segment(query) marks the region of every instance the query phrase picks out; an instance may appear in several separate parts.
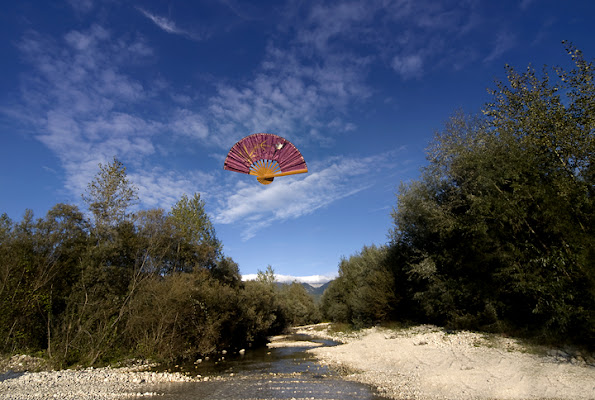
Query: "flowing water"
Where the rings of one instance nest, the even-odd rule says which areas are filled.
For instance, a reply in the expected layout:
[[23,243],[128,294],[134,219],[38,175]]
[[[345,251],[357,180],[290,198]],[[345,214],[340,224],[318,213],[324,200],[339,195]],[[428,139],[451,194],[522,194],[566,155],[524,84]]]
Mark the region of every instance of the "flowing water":
[[181,383],[163,385],[154,390],[164,395],[158,397],[165,400],[216,399],[330,399],[353,400],[382,400],[386,398],[374,394],[368,386],[343,380],[338,373],[318,364],[315,358],[305,351],[310,347],[306,341],[315,341],[327,346],[337,345],[331,341],[315,340],[305,335],[292,335],[287,338],[292,341],[304,341],[304,346],[273,348],[263,348],[246,351],[244,355],[224,356],[223,360],[208,360],[196,365],[178,366],[178,370],[185,371],[198,375],[209,380],[203,382]]

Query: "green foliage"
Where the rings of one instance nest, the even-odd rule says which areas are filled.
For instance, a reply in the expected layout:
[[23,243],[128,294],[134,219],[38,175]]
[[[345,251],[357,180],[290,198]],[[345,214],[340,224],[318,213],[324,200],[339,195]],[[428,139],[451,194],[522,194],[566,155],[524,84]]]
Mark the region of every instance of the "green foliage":
[[294,283],[282,285],[279,290],[279,299],[284,319],[289,325],[296,326],[316,323],[320,321],[320,314],[312,296],[307,291],[304,286],[297,282],[292,282]]
[[219,260],[215,266],[211,271],[212,276],[220,282],[229,286],[236,287],[240,285],[242,278],[239,271],[239,267],[237,263],[233,261],[230,257],[225,257]]
[[388,319],[392,316],[396,303],[396,297],[394,291],[394,279],[388,263],[388,247],[365,246],[360,253],[353,255],[348,259],[341,260],[339,267],[339,277],[332,282],[323,295],[321,302],[321,307],[324,317],[333,321],[351,323],[357,327],[368,326]]
[[199,194],[190,199],[184,195],[168,214],[162,209],[142,210],[130,215],[128,209],[135,197],[133,187],[127,180],[124,166],[114,158],[113,164],[101,166],[85,197],[94,218],[94,224],[89,223],[75,206],[59,204],[52,208],[44,218],[36,220],[28,210],[20,222],[14,223],[4,213],[0,218],[0,353],[45,353],[55,366],[106,364],[125,357],[141,357],[158,360],[189,359],[221,349],[263,342],[268,335],[285,329],[285,318],[274,283],[274,273],[270,267],[265,275],[271,282],[241,282],[238,265],[229,257],[225,257]]
[[[218,349],[244,345],[249,341],[242,326],[253,321],[247,321],[240,304],[242,297],[242,290],[221,283],[203,269],[192,273],[177,273],[164,277],[155,276],[143,281],[137,295],[133,298],[125,332],[135,350],[136,356],[161,360],[194,359],[201,354],[210,354]],[[257,331],[262,327],[256,326]]]
[[174,266],[174,271],[181,271],[188,272],[196,268],[213,268],[220,257],[222,252],[221,245],[216,236],[214,228],[204,208],[204,201],[200,199],[200,194],[196,193],[190,200],[185,194],[172,208],[170,212],[170,217],[175,228],[179,242],[177,250],[178,258],[181,262],[179,266]]
[[420,179],[400,188],[398,208],[393,211],[394,228],[391,233],[394,258],[393,273],[401,288],[397,292],[418,312],[418,318],[462,328],[504,330],[593,344],[595,323],[594,204],[593,155],[595,151],[595,128],[593,68],[577,49],[567,46],[576,68],[568,72],[556,67],[557,80],[552,79],[545,69],[540,78],[532,68],[521,74],[507,65],[508,83],[500,82],[492,93],[494,101],[486,105],[485,117],[468,117],[457,113],[436,136],[428,152],[429,165]]
[[111,226],[114,226],[123,221],[129,216],[128,211],[129,208],[137,198],[136,189],[128,180],[126,176],[126,169],[123,164],[114,157],[113,162],[106,165],[99,164],[100,171],[92,182],[88,183],[87,194],[82,196],[83,199],[87,204],[94,217],[96,229],[101,230]]
[[268,265],[265,271],[258,270],[257,273],[257,281],[264,284],[273,287],[276,281],[274,270],[272,266]]
[[30,349],[47,348],[51,353],[52,328],[54,321],[53,316],[63,311],[71,290],[71,285],[80,274],[77,261],[79,252],[86,247],[86,224],[81,213],[73,206],[58,204],[48,212],[45,219],[34,220],[33,213],[28,210],[20,223],[14,225],[6,218],[2,218],[0,261],[0,335],[0,348],[6,351],[13,351],[17,349]]
[[321,298],[320,307],[320,311],[324,319],[336,322],[346,323],[351,320],[350,316],[351,314],[346,300],[347,292],[345,286],[345,280],[341,279],[334,279],[324,292]]
[[255,281],[248,281],[244,283],[244,290],[241,294],[240,307],[245,318],[242,322],[242,326],[249,341],[256,343],[263,343],[267,335],[280,334],[287,325],[283,318],[282,311],[275,285],[257,280]]

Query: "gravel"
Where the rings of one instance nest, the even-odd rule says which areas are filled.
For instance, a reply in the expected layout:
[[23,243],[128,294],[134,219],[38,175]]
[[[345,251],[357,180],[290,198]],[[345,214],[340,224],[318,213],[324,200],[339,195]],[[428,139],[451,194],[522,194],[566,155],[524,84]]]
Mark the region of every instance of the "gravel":
[[[345,379],[372,385],[380,394],[394,399],[441,400],[484,400],[567,399],[580,400],[595,399],[595,359],[592,354],[581,353],[572,348],[554,349],[529,347],[514,339],[465,331],[448,332],[429,324],[401,330],[374,328],[346,334],[331,332],[327,323],[295,329],[295,333],[303,333],[344,343],[338,346],[313,348],[308,351],[316,355],[322,363],[342,371]],[[42,360],[27,356],[15,356],[8,360],[0,361],[0,400],[60,399],[95,400],[159,396],[168,386],[219,378],[190,376],[177,372],[153,372],[148,370],[153,366],[145,363],[131,367],[113,368],[109,367],[32,372],[41,369],[47,369]],[[309,342],[300,342],[301,347]]]
[[54,371],[42,371],[38,372],[22,371],[24,365],[31,364],[29,356],[17,356],[12,358],[10,363],[15,367],[0,374],[0,399],[22,400],[39,399],[75,399],[80,400],[93,399],[98,400],[137,397],[155,396],[160,394],[159,389],[169,384],[198,381],[206,379],[199,376],[191,377],[180,373],[158,372],[147,371],[152,366],[147,364],[134,367],[110,368],[112,367],[98,368],[73,369]]
[[592,355],[584,354],[572,349],[548,349],[535,346],[527,346],[515,339],[464,331],[450,333],[432,325],[423,325],[402,330],[374,328],[349,334],[335,334],[316,326],[303,328],[297,333],[307,333],[327,338],[333,338],[345,344],[333,347],[325,347],[308,350],[319,358],[320,362],[343,371],[345,378],[374,386],[380,394],[394,399],[447,400],[504,399],[508,400],[547,399],[595,400],[595,360]]

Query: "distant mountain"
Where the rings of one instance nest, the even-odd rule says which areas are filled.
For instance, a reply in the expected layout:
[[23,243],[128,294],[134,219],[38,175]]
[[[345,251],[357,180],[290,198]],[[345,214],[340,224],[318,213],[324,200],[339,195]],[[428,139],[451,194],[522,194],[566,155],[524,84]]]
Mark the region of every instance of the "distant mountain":
[[330,284],[333,281],[329,281],[322,285],[321,286],[315,287],[307,283],[301,283],[308,293],[314,297],[315,301],[319,300],[326,289]]
[[[318,286],[319,285],[313,286],[308,283],[304,282],[296,282],[303,286],[306,291],[309,295],[313,297],[315,302],[319,301],[327,287],[331,284],[332,280],[322,285]],[[279,288],[284,285],[291,285],[287,282],[275,282]]]
[[[330,281],[325,283],[319,286],[318,285],[314,286],[308,283],[302,282],[296,282],[301,284],[306,290],[314,299],[317,303],[319,301],[322,295],[326,289],[330,284],[332,280]],[[281,287],[283,285],[289,284],[291,283],[285,282],[276,282],[277,286]]]

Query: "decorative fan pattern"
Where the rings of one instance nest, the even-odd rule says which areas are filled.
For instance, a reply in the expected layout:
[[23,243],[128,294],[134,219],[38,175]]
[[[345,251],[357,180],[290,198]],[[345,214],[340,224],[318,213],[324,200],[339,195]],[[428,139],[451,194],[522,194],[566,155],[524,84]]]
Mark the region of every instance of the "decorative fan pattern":
[[308,172],[304,158],[294,145],[287,140],[277,135],[265,133],[258,133],[246,137],[239,141],[232,147],[227,156],[224,165],[224,169],[228,170],[257,176],[258,181],[263,184],[268,184],[272,182],[274,177],[303,173]]

